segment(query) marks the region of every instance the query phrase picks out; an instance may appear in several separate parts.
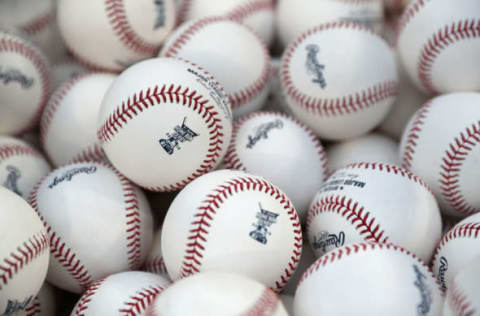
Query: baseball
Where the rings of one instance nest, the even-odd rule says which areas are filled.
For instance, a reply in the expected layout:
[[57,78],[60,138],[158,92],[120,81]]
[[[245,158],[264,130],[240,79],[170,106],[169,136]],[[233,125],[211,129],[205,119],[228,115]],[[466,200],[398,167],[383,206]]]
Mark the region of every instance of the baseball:
[[0,136],[0,184],[25,199],[29,197],[36,183],[50,173],[51,169],[49,163],[44,157],[41,152],[22,140],[16,138],[5,136]]
[[400,155],[403,166],[407,168],[423,179],[432,189],[443,212],[447,215],[459,217],[464,217],[479,211],[480,205],[480,196],[477,192],[480,187],[477,182],[480,175],[478,164],[480,157],[480,130],[480,93],[455,93],[439,96],[431,100],[418,110],[410,120],[403,134],[400,149]]
[[253,280],[240,275],[217,272],[204,272],[179,281],[175,283],[164,291],[154,302],[149,309],[147,315],[152,316],[158,316],[162,315],[177,316],[191,315],[204,316],[245,315],[288,316],[286,311],[277,294],[265,285]]
[[93,283],[86,291],[79,300],[72,311],[71,316],[96,316],[100,315],[105,316],[132,315],[147,315],[146,311],[149,306],[155,299],[159,295],[170,285],[169,281],[161,276],[144,272],[132,271],[110,275]]
[[480,51],[480,2],[476,0],[457,0],[453,6],[450,0],[427,1],[423,0],[414,0],[405,11],[399,23],[398,32],[398,47],[402,60],[411,79],[419,89],[428,94],[435,94],[462,91],[475,91],[480,89],[480,74],[477,70]]
[[[261,108],[265,102],[268,95],[268,84],[270,64],[270,57],[265,45],[256,34],[246,27],[225,18],[211,17],[188,22],[178,28],[168,39],[160,52],[160,56],[167,57],[179,57],[191,61],[208,70],[223,86],[230,99],[234,115],[238,117]],[[236,41],[229,41],[227,45],[218,42],[220,38],[226,40],[233,37]]]
[[80,163],[65,166],[54,171],[37,184],[30,198],[30,202],[41,217],[47,229],[51,247],[50,263],[47,280],[61,289],[80,294],[93,282],[109,274],[137,269],[142,265],[151,246],[153,231],[152,215],[147,200],[143,193],[128,180],[107,164],[93,163]]
[[321,24],[335,22],[356,23],[372,29],[380,33],[383,27],[384,12],[383,11],[383,0],[369,0],[365,1],[349,0],[324,0],[320,1],[300,0],[295,1],[287,0],[278,0],[276,20],[276,24],[279,37],[284,46],[288,46],[298,37],[309,29]]
[[174,0],[108,0],[104,1],[90,0],[80,1],[58,0],[57,19],[62,37],[68,49],[76,58],[92,68],[118,72],[143,59],[153,57],[158,51],[163,42],[175,25],[175,7]]
[[327,159],[327,164],[329,172],[333,172],[350,164],[362,162],[379,162],[396,165],[401,165],[398,156],[398,143],[386,136],[376,133],[371,133],[359,137],[353,138],[337,143],[331,145],[326,149]]
[[460,270],[466,267],[475,258],[480,256],[480,238],[479,234],[480,228],[480,214],[475,214],[466,218],[453,227],[441,240],[436,249],[434,257],[432,261],[433,270],[443,291],[447,291],[452,281]]
[[268,44],[272,43],[274,36],[274,0],[185,0],[180,8],[180,14],[183,22],[213,16],[225,16],[235,21],[248,26],[255,30],[264,41]]
[[36,296],[30,302],[28,306],[22,311],[17,312],[16,316],[50,316],[55,315],[56,309],[56,305],[57,301],[55,295],[55,291],[54,287],[45,282]]
[[33,128],[37,123],[44,105],[47,101],[50,90],[50,66],[44,54],[31,42],[0,28],[0,134],[20,134]]
[[0,315],[10,315],[26,309],[40,290],[47,274],[49,255],[49,241],[47,232],[40,219],[26,201],[14,193],[0,186],[0,237],[2,241],[0,247]]
[[317,315],[332,316],[367,315],[385,315],[396,316],[415,315],[436,316],[441,314],[443,298],[433,275],[425,263],[420,260],[403,248],[390,244],[353,244],[335,250],[318,259],[304,274],[297,288],[294,301],[294,316],[312,316]]
[[314,130],[320,138],[338,140],[362,135],[371,130],[385,118],[395,100],[397,92],[397,72],[393,51],[382,38],[363,26],[341,22],[334,22],[314,27],[303,34],[287,48],[283,55],[281,74],[282,86],[288,105],[297,118]]
[[214,169],[224,157],[231,138],[232,124],[231,107],[228,98],[219,84],[211,75],[195,65],[182,60],[170,58],[155,58],[134,65],[121,74],[113,83],[104,97],[98,121],[100,127],[98,134],[107,157],[120,172],[137,184],[152,191],[172,191],[179,190],[196,178]]
[[[235,123],[232,138],[231,144],[225,157],[224,163],[227,168],[240,170],[264,177],[282,189],[292,201],[301,219],[305,219],[311,201],[327,176],[326,163],[326,157],[322,146],[315,134],[307,127],[293,118],[283,114],[271,112],[256,112],[244,116]],[[292,178],[298,178],[302,181],[292,181]]]
[[281,291],[294,272],[300,258],[302,246],[302,236],[299,218],[290,200],[278,188],[262,178],[238,171],[222,170],[212,172],[197,179],[183,189],[176,197],[168,211],[163,224],[161,241],[164,260],[170,277],[175,280],[197,273],[211,270],[237,273],[261,282],[277,291]]
[[379,163],[360,163],[350,165],[334,173],[324,184],[312,202],[310,210],[308,214],[306,231],[311,245],[317,257],[322,255],[331,250],[352,243],[361,242],[394,243],[409,250],[428,263],[441,236],[442,225],[440,211],[433,195],[423,181],[406,170],[396,166]]
[[76,76],[65,83],[54,92],[43,112],[40,123],[40,129],[42,146],[55,166],[61,166],[70,162],[83,161],[103,161],[105,157],[96,133],[97,119],[104,95],[117,76],[106,73],[94,73]]

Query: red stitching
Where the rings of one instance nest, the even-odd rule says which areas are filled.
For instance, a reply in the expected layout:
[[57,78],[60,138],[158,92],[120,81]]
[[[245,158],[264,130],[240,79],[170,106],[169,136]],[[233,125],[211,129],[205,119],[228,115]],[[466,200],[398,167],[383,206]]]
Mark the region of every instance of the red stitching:
[[388,239],[384,230],[380,228],[380,224],[375,223],[375,217],[371,216],[370,212],[366,211],[363,206],[361,206],[356,202],[344,196],[333,195],[322,198],[312,206],[308,214],[306,224],[306,231],[310,232],[310,227],[315,217],[323,213],[329,212],[338,214],[342,217],[349,221],[365,240],[367,242],[387,243]]
[[29,238],[20,245],[6,257],[0,261],[0,291],[8,284],[22,268],[32,262],[36,258],[48,250],[48,236],[46,232],[39,232]]
[[153,258],[146,261],[144,265],[144,270],[150,272],[158,274],[168,274],[167,269],[162,256],[157,256]]
[[249,16],[258,12],[259,11],[267,10],[272,11],[274,8],[274,0],[251,0],[234,8],[227,14],[227,18],[234,20],[234,21],[243,22],[243,20]]
[[79,301],[74,310],[75,316],[85,316],[84,312],[88,310],[88,306],[92,299],[95,294],[105,281],[107,277],[105,277],[91,284],[91,285],[82,296]]
[[123,127],[140,113],[152,106],[155,106],[167,102],[176,103],[191,108],[199,114],[205,122],[209,130],[209,151],[202,163],[188,178],[172,185],[145,188],[152,191],[175,191],[184,187],[184,186],[198,177],[208,172],[220,157],[221,147],[224,143],[222,139],[224,135],[220,117],[218,112],[214,110],[214,106],[208,105],[208,101],[196,91],[192,90],[188,87],[176,86],[172,83],[170,86],[164,85],[160,88],[157,86],[143,90],[135,94],[122,103],[109,117],[98,132],[99,139],[104,142],[109,142],[116,134]]
[[130,301],[124,302],[125,307],[119,310],[120,314],[126,316],[138,316],[143,315],[143,313],[153,301],[164,289],[163,287],[159,286],[150,286],[149,288],[145,288],[140,291],[136,293],[136,295],[130,297]]
[[480,233],[480,223],[463,223],[465,224],[458,225],[451,229],[442,239],[439,243],[434,253],[433,257],[432,262],[436,262],[436,258],[442,249],[448,242],[457,238],[478,238]]
[[247,316],[268,316],[272,315],[277,308],[279,303],[279,298],[277,294],[269,288],[266,288],[260,297],[251,309],[242,315]]
[[181,267],[181,272],[180,277],[183,278],[200,271],[202,263],[203,254],[207,240],[209,228],[214,217],[224,200],[241,191],[250,190],[255,190],[269,194],[281,203],[288,214],[295,235],[294,240],[294,249],[290,260],[279,280],[275,281],[275,290],[281,291],[288,281],[295,270],[300,258],[302,246],[302,237],[301,228],[298,216],[287,197],[276,188],[265,180],[248,177],[237,177],[216,188],[213,193],[207,195],[208,198],[198,207],[192,223],[193,228],[189,230],[189,234],[187,238],[187,249]]
[[427,1],[423,0],[414,0],[405,11],[400,20],[398,24],[397,31],[397,39],[400,35],[400,33],[402,33],[404,29],[407,25],[417,14],[420,10],[420,9],[424,7]]
[[362,91],[337,98],[328,99],[316,98],[301,92],[293,83],[289,67],[294,52],[301,43],[310,36],[316,33],[332,29],[347,29],[367,32],[375,36],[379,36],[370,29],[356,23],[336,22],[332,22],[317,26],[304,33],[294,42],[288,47],[284,55],[284,59],[282,63],[281,76],[282,85],[286,94],[296,102],[301,107],[315,114],[322,116],[332,116],[349,114],[369,107],[375,104],[398,94],[398,86],[396,81],[381,82]]
[[321,161],[324,172],[323,178],[324,182],[328,176],[326,155],[322,146],[317,136],[305,125],[296,119],[283,113],[277,112],[271,112],[268,111],[264,112],[253,112],[246,115],[237,120],[234,126],[232,134],[231,142],[224,159],[224,163],[228,169],[233,169],[247,171],[246,167],[244,165],[240,160],[236,147],[236,141],[239,129],[249,120],[253,118],[266,116],[269,115],[273,115],[281,117],[291,121],[302,128],[308,135],[312,142],[313,142]]
[[11,144],[8,144],[4,145],[0,145],[0,161],[6,160],[7,159],[13,156],[21,155],[22,156],[33,156],[41,158],[43,158],[41,154],[38,151],[31,147],[25,145]]
[[49,100],[43,111],[40,122],[40,139],[41,143],[44,148],[46,147],[47,135],[52,122],[55,116],[63,101],[66,96],[76,84],[86,78],[90,77],[93,74],[80,74],[61,85],[61,87],[56,90]]
[[88,146],[88,147],[77,154],[70,160],[70,163],[93,162],[104,162],[106,159],[106,157],[102,147],[99,144],[95,143],[95,144]]
[[467,216],[480,211],[480,209],[476,208],[469,203],[467,201],[460,188],[460,172],[464,162],[474,147],[480,143],[480,120],[470,126],[472,127],[467,127],[465,131],[460,133],[460,134],[453,142],[449,144],[449,149],[445,151],[445,154],[442,159],[441,170],[439,179],[441,192],[446,201],[458,212]]
[[[414,254],[407,250],[399,246],[389,243],[390,244],[368,243],[359,243],[342,247],[331,251],[327,253],[318,259],[315,263],[311,265],[308,269],[302,276],[298,283],[297,288],[307,279],[314,273],[327,265],[353,254],[370,250],[381,249],[385,249],[397,251],[404,253],[408,255],[418,262],[418,264],[425,267],[429,273],[432,278],[435,279],[435,277],[432,271],[428,266],[428,265],[421,260]],[[436,282],[438,287],[440,285]]]
[[473,306],[473,303],[469,301],[469,297],[466,294],[456,283],[454,279],[452,279],[450,289],[450,294],[452,295],[447,295],[447,303],[453,313],[458,316],[475,316],[475,310]]
[[467,20],[455,22],[440,29],[433,35],[423,47],[417,67],[418,77],[424,88],[431,94],[438,94],[439,92],[433,83],[432,72],[435,61],[442,51],[446,49],[449,46],[461,40],[468,40],[473,38],[480,37],[480,20],[466,19]]
[[35,296],[34,299],[30,305],[25,308],[25,312],[26,316],[38,316],[42,312],[41,307],[41,302],[38,296]]
[[32,129],[37,123],[48,99],[50,91],[49,65],[47,60],[39,50],[28,42],[17,37],[11,36],[7,33],[0,32],[0,48],[0,52],[4,51],[16,53],[30,60],[40,75],[41,81],[41,98],[36,111],[32,118],[25,128],[16,134],[21,134]]
[[143,54],[150,56],[155,55],[160,45],[149,42],[136,33],[128,21],[127,14],[123,0],[105,0],[104,3],[107,16],[112,27],[116,35],[125,46],[134,51]]
[[36,32],[37,33],[42,31],[47,27],[54,21],[55,17],[55,15],[53,11],[40,16],[39,16],[28,23],[24,24],[25,25],[20,26],[20,29],[27,34],[31,36],[34,36]]
[[[260,76],[249,86],[241,90],[228,93],[233,110],[249,102],[259,95],[263,91],[269,79],[270,67],[270,57],[266,46],[254,30],[244,25],[247,28],[255,35],[262,47],[264,59],[264,67]],[[180,51],[195,34],[207,26],[219,22],[228,21],[228,19],[221,17],[207,17],[191,24],[191,25],[180,34],[176,40],[168,46],[162,55],[166,57],[176,57]]]
[[405,150],[403,154],[402,161],[402,167],[407,169],[411,169],[414,155],[416,150],[416,146],[418,145],[418,141],[420,137],[419,135],[431,108],[433,100],[427,103],[417,112],[415,120],[412,124],[407,137],[405,145]]

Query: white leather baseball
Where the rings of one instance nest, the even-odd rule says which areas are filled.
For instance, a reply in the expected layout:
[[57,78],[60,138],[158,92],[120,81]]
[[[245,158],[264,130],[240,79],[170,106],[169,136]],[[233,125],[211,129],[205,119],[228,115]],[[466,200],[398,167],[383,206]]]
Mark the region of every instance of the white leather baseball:
[[420,260],[403,248],[390,244],[354,244],[331,251],[317,260],[302,277],[296,292],[294,303],[294,316],[339,316],[362,315],[381,316],[386,315],[395,316],[416,315],[433,316],[440,315],[443,304],[443,298],[433,275],[425,263]]
[[0,237],[1,241],[0,248],[0,315],[11,315],[26,308],[32,301],[40,289],[46,277],[49,261],[49,242],[46,230],[38,216],[25,200],[5,188],[0,187]]
[[149,316],[158,316],[162,315],[177,316],[191,315],[204,316],[247,315],[286,316],[288,315],[277,294],[265,285],[244,276],[234,274],[217,272],[204,272],[179,281],[175,283],[164,291],[155,301],[151,306],[147,314]]
[[61,0],[58,3],[57,16],[62,37],[71,53],[85,64],[93,68],[111,71],[120,71],[141,60],[154,56],[165,39],[173,28],[175,23],[175,7],[174,0],[107,0],[103,1],[91,0],[79,1]]
[[145,272],[131,271],[110,275],[93,283],[86,291],[79,300],[72,311],[71,316],[116,316],[120,315],[139,316],[147,316],[147,309],[154,300],[159,295],[170,285],[170,281],[161,276]]
[[293,1],[289,0],[279,0],[276,9],[276,24],[279,38],[284,46],[288,46],[298,37],[309,29],[321,24],[333,22],[353,22],[358,23],[373,29],[377,32],[381,32],[383,25],[383,0],[365,0],[361,1],[355,0],[324,0],[320,1],[302,0]]
[[155,233],[153,241],[152,246],[147,256],[146,260],[144,264],[144,270],[153,273],[161,275],[169,279],[169,276],[167,270],[162,253],[161,246],[161,229]]
[[5,187],[14,192],[25,199],[29,197],[31,192],[36,184],[51,171],[50,165],[44,157],[41,152],[22,140],[16,138],[5,136],[0,136],[0,185]]
[[[268,82],[270,63],[270,57],[265,45],[255,33],[245,26],[224,18],[216,17],[209,17],[188,22],[179,27],[166,42],[161,51],[159,56],[168,57],[179,57],[193,62],[209,71],[223,86],[230,99],[234,115],[238,117],[261,108],[268,95]],[[228,42],[218,42],[220,38]],[[235,40],[228,41],[234,37]]]
[[0,28],[0,134],[19,134],[35,127],[50,92],[49,65],[47,60],[43,53],[31,42]]
[[23,311],[19,311],[15,316],[50,316],[55,315],[57,309],[55,293],[55,289],[50,285],[46,282],[45,282],[38,293],[33,299],[30,303]]
[[[271,112],[255,112],[244,116],[235,123],[230,146],[225,157],[224,163],[227,168],[239,170],[264,177],[284,191],[291,200],[301,219],[305,220],[311,200],[327,177],[326,158],[322,145],[314,133],[307,127],[295,119],[284,114]],[[295,177],[302,181],[292,181]]]
[[459,272],[452,281],[450,286],[447,292],[442,316],[476,316],[480,315],[480,258],[479,256],[466,267]]
[[313,129],[322,139],[345,139],[365,134],[381,122],[388,113],[397,93],[397,71],[393,52],[385,40],[368,29],[360,25],[341,22],[335,22],[317,26],[307,31],[287,48],[282,58],[281,80],[283,90],[290,108],[297,118]]
[[117,76],[106,73],[93,73],[76,76],[63,84],[53,93],[43,112],[40,123],[40,129],[42,146],[52,162],[56,166],[61,166],[73,161],[103,161],[105,157],[96,133],[97,121],[103,98],[106,92]]
[[304,233],[303,239],[302,250],[302,254],[296,270],[290,279],[281,294],[294,296],[298,283],[306,270],[317,260],[310,245]]
[[480,52],[480,2],[476,0],[457,0],[453,6],[450,0],[413,0],[405,11],[399,24],[398,31],[398,47],[403,62],[411,79],[419,89],[429,94],[435,94],[459,91],[475,91],[480,89],[480,73],[476,70],[479,66],[478,59]]
[[151,211],[144,194],[128,180],[109,165],[91,162],[68,165],[54,171],[37,184],[30,198],[30,202],[41,217],[48,230],[51,249],[50,264],[47,278],[50,283],[65,290],[75,293],[81,293],[93,282],[109,274],[140,268],[152,243],[153,227]]
[[440,211],[433,195],[421,179],[404,169],[393,165],[378,163],[359,163],[350,165],[337,171],[326,181],[313,201],[307,219],[307,232],[309,241],[317,257],[322,255],[331,250],[349,244],[359,242],[394,243],[407,249],[426,262],[429,262],[437,244],[441,237],[442,228]]
[[185,0],[180,8],[180,13],[182,22],[213,16],[224,16],[237,22],[247,25],[257,32],[260,37],[268,44],[272,43],[274,36],[274,0]]
[[337,143],[333,144],[326,149],[327,159],[327,164],[329,172],[333,172],[350,164],[362,162],[380,162],[388,164],[401,165],[398,156],[398,143],[388,137],[382,135],[377,133],[371,133],[366,135],[350,139]]
[[107,92],[104,98],[98,121],[100,128],[98,134],[107,157],[120,172],[137,184],[152,191],[173,191],[178,190],[197,177],[214,169],[223,158],[231,138],[232,124],[231,108],[228,98],[219,84],[212,76],[197,66],[182,60],[170,58],[155,58],[134,65],[120,75]]
[[400,146],[400,154],[402,165],[421,177],[432,189],[443,212],[449,216],[465,217],[476,212],[480,211],[480,196],[478,192],[480,185],[478,181],[480,174],[478,163],[480,156],[480,106],[480,93],[453,93],[434,98],[417,111],[410,120],[403,134]]
[[241,274],[261,282],[277,291],[281,291],[294,272],[300,258],[302,245],[302,235],[298,215],[289,199],[275,186],[260,177],[238,171],[222,170],[209,173],[197,179],[185,187],[177,196],[170,206],[163,224],[161,241],[163,254],[168,273],[173,281],[196,273],[214,270]]
[[450,284],[460,270],[466,267],[472,260],[480,255],[480,214],[474,214],[464,219],[452,228],[442,239],[438,245],[432,262],[434,271],[443,291],[446,291],[450,286]]

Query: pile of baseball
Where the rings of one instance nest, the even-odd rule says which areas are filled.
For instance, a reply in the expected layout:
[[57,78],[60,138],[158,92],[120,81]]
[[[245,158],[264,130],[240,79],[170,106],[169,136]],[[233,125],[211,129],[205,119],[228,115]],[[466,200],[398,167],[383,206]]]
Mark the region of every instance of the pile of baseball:
[[480,0],[0,0],[0,316],[289,316],[480,316]]

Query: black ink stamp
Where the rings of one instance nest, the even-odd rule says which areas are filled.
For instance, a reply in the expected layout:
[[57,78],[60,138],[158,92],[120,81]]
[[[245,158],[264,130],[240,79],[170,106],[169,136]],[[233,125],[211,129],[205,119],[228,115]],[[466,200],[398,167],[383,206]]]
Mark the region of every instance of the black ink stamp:
[[249,233],[250,237],[259,242],[263,244],[267,244],[267,236],[272,234],[267,230],[272,224],[276,223],[279,214],[263,209],[259,202],[260,212],[256,214],[257,222],[252,224],[255,229]]
[[276,119],[276,120],[262,124],[256,128],[253,136],[251,135],[248,136],[248,142],[246,146],[245,147],[250,149],[254,147],[257,142],[262,139],[267,139],[268,137],[269,132],[273,129],[282,129],[284,125],[283,126],[283,122],[279,119]]
[[65,181],[71,181],[74,176],[84,173],[85,174],[91,174],[96,172],[98,167],[94,166],[85,166],[87,167],[73,168],[71,169],[66,171],[63,175],[59,177],[55,176],[55,177],[52,182],[48,187],[52,189],[59,184]]
[[315,236],[313,238],[312,246],[314,250],[318,250],[318,249],[322,250],[323,253],[325,253],[327,249],[327,247],[334,246],[338,248],[344,245],[345,241],[345,234],[343,231],[339,232],[338,236],[335,234],[330,233],[326,231],[321,231]]
[[196,137],[200,135],[194,131],[186,125],[186,116],[181,124],[183,125],[178,125],[174,127],[174,131],[172,134],[168,133],[166,135],[167,139],[160,139],[159,142],[162,147],[169,155],[173,154],[175,149],[180,150],[181,149],[179,143],[188,142],[186,141],[190,142]]
[[8,85],[11,83],[18,83],[21,87],[21,88],[26,90],[27,89],[31,88],[34,82],[34,78],[30,78],[23,74],[18,70],[11,68],[13,69],[4,69],[0,66],[0,83],[1,81],[4,85]]
[[154,30],[164,26],[165,24],[165,5],[164,0],[154,0],[155,7],[157,12],[157,17],[154,26]]
[[7,316],[12,315],[17,312],[23,310],[29,305],[33,298],[33,296],[31,296],[26,298],[23,302],[20,302],[16,300],[12,300],[8,299],[6,309],[4,313],[0,314],[2,316]]
[[421,302],[417,306],[417,315],[420,316],[428,315],[431,308],[432,302],[432,293],[425,282],[427,278],[420,270],[417,265],[413,265],[413,267],[416,277],[414,284],[418,289],[420,293],[421,298]]
[[440,264],[437,279],[439,282],[441,286],[440,287],[444,293],[447,289],[446,282],[446,277],[445,275],[448,269],[448,260],[444,257],[442,256],[440,259]]
[[361,180],[357,174],[350,173],[344,172],[337,172],[329,178],[329,180],[322,185],[320,189],[321,192],[335,191],[340,190],[344,190],[345,187],[352,187],[362,189],[368,184]]
[[8,173],[7,177],[4,183],[4,186],[10,190],[16,193],[17,195],[22,196],[22,194],[18,188],[18,181],[21,176],[21,173],[19,169],[13,166],[9,165],[6,168],[6,169]]
[[319,63],[317,55],[320,51],[319,45],[314,44],[310,44],[306,46],[307,53],[308,51],[306,65],[307,73],[316,76],[311,82],[316,83],[323,89],[327,86],[324,76],[325,65]]

